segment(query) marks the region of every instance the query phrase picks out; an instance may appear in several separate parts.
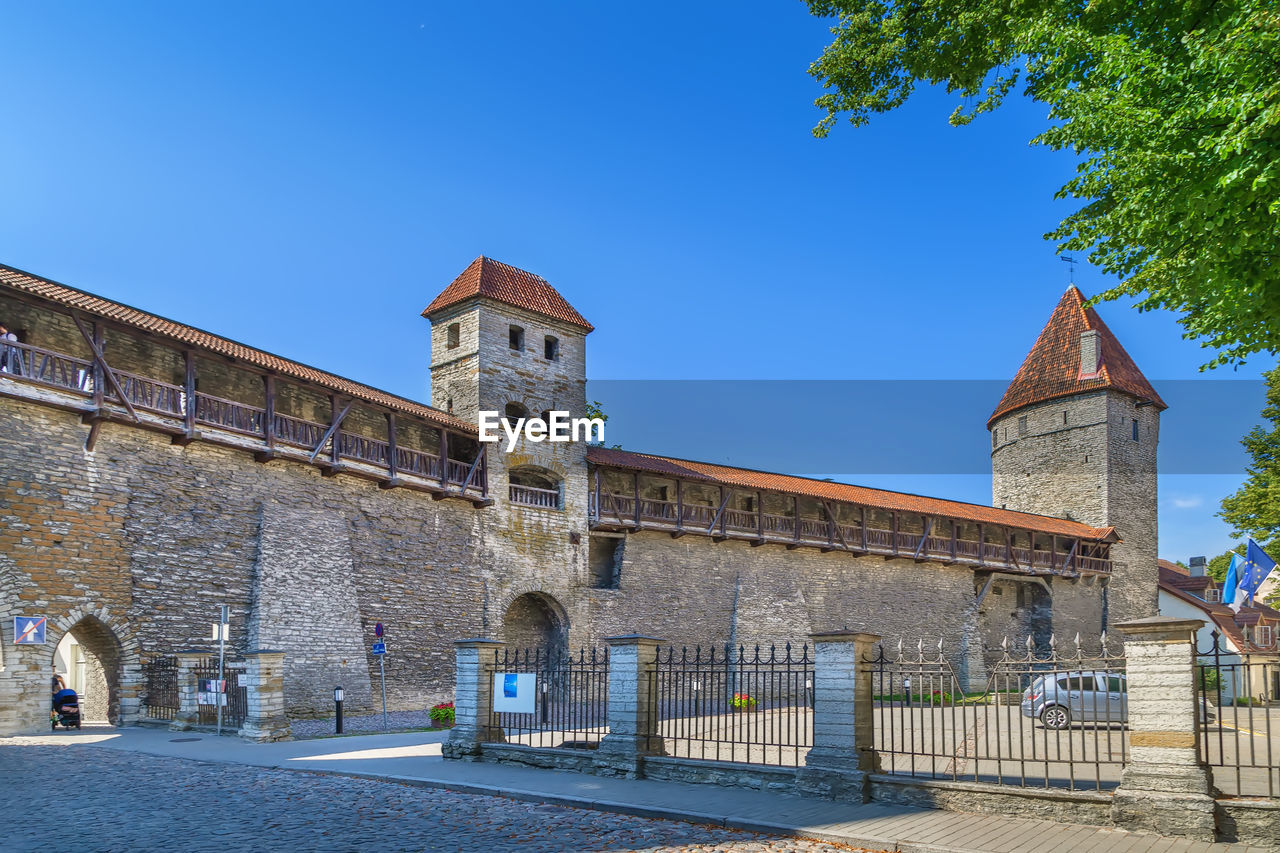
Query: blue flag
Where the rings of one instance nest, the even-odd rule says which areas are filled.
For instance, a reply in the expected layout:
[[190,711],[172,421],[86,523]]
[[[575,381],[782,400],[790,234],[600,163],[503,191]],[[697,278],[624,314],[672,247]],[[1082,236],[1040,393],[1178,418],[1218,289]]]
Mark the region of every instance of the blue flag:
[[1240,569],[1234,597],[1229,606],[1237,613],[1247,600],[1251,604],[1255,593],[1264,580],[1275,567],[1276,563],[1250,538],[1245,559]]
[[1228,571],[1223,584],[1221,601],[1237,610],[1234,605],[1238,583],[1243,570],[1242,565],[1245,559],[1233,551]]

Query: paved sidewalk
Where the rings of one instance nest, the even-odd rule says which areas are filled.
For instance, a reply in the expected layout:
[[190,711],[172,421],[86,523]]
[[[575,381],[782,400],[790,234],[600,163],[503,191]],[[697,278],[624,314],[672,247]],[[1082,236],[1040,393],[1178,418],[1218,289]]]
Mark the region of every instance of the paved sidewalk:
[[447,732],[359,736],[259,745],[228,737],[145,728],[103,729],[8,739],[8,743],[78,743],[95,747],[196,760],[328,773],[640,816],[688,821],[837,843],[874,850],[932,853],[1067,853],[1071,851],[1120,851],[1128,853],[1216,853],[1264,850],[1256,847],[1191,842],[1106,828],[875,804],[853,805],[755,791],[660,781],[616,779],[524,767],[442,760],[439,747]]

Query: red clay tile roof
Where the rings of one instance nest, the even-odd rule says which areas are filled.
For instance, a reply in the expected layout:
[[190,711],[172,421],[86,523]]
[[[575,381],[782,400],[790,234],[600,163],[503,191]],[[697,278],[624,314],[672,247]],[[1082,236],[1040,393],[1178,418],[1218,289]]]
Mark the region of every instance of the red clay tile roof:
[[422,316],[427,317],[436,312],[474,297],[484,297],[569,323],[590,332],[595,328],[573,308],[554,287],[541,277],[509,265],[483,256],[477,258],[422,311]]
[[1001,525],[1055,535],[1092,540],[1116,540],[1114,527],[1097,528],[1074,521],[910,494],[873,489],[854,485],[652,455],[617,449],[590,447],[587,454],[588,462],[673,478],[695,479],[723,485],[845,502],[871,507]]
[[433,408],[273,354],[152,314],[4,265],[0,263],[0,287],[8,287],[90,315],[98,316],[197,348],[207,350],[285,376],[319,385],[344,395],[425,419],[450,429],[471,434],[479,433],[475,425]]
[[[1072,286],[1067,289],[988,422],[988,429],[996,419],[1022,407],[1061,397],[1098,389],[1113,389],[1152,401],[1161,409],[1168,408],[1094,309],[1085,305],[1085,299],[1077,287]],[[1095,377],[1081,378],[1081,332],[1095,330],[1100,334],[1101,366]]]
[[[1275,624],[1280,613],[1258,601],[1253,605],[1245,605],[1238,614],[1225,604],[1206,602],[1192,589],[1187,586],[1186,581],[1193,580],[1183,573],[1182,567],[1171,566],[1162,559],[1159,563],[1159,585],[1160,589],[1200,609],[1208,615],[1219,631],[1229,637],[1237,649],[1244,649],[1246,644],[1243,627],[1259,624]],[[1209,583],[1218,586],[1217,582],[1210,579]]]
[[1158,563],[1160,583],[1166,583],[1175,587],[1195,593],[1202,593],[1208,587],[1215,583],[1207,576],[1192,577],[1188,569],[1166,560],[1160,559]]

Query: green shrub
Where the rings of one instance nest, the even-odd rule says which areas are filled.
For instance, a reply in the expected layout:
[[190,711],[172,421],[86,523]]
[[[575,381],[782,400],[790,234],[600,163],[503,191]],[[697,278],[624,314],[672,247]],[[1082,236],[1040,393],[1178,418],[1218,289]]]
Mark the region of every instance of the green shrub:
[[429,710],[429,715],[434,724],[440,727],[452,727],[455,722],[455,710],[453,702],[448,702],[435,705]]

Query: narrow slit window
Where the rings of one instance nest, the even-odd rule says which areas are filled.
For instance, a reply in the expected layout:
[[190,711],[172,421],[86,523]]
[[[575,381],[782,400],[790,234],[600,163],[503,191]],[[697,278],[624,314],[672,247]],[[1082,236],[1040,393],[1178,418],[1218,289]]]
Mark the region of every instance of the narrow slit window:
[[1139,424],[1137,419],[1132,419],[1131,424],[1131,433],[1133,442],[1139,441]]
[[447,347],[450,349],[457,348],[460,344],[460,323],[452,323],[447,328]]
[[524,348],[524,328],[512,324],[509,328],[509,346],[511,350],[522,351]]
[[547,335],[544,340],[544,355],[547,360],[552,361],[558,361],[560,356],[559,345],[558,338]]

